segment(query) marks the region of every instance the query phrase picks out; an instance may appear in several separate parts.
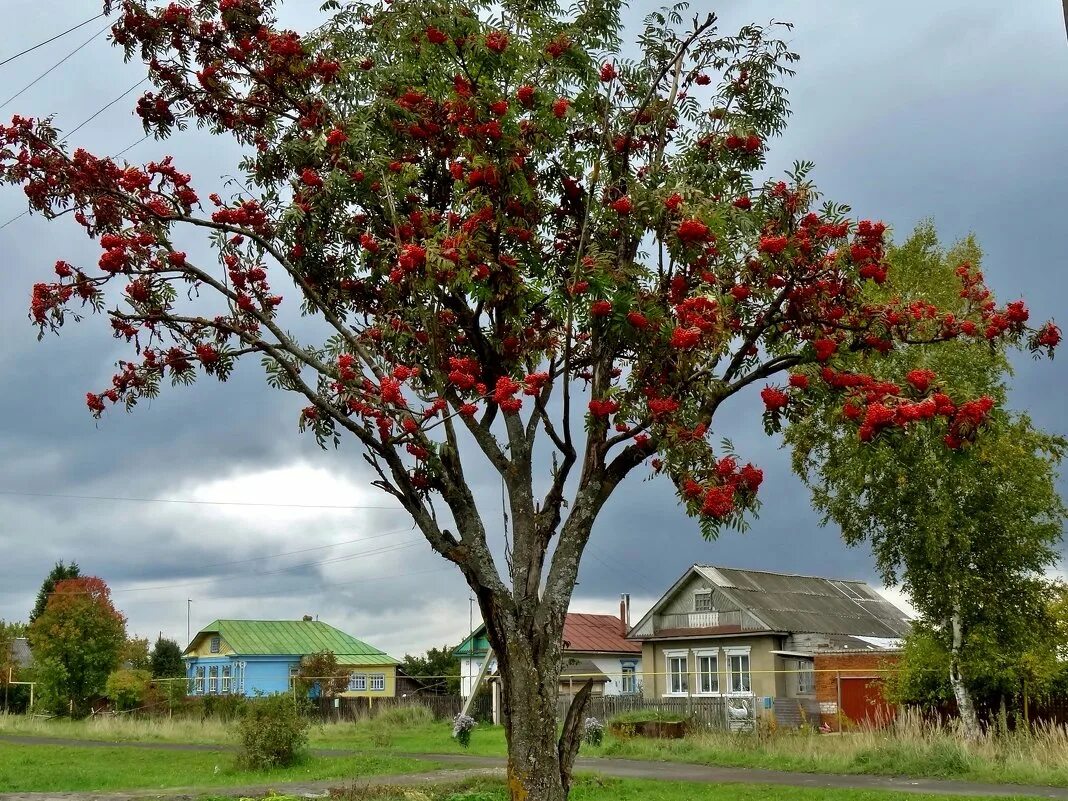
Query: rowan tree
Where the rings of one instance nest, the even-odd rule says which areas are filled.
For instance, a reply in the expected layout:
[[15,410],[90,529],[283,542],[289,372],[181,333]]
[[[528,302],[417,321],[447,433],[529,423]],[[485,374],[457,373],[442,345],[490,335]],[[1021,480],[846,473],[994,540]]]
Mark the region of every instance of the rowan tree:
[[[89,309],[106,313],[115,335],[133,346],[111,384],[86,397],[93,414],[156,395],[165,381],[184,385],[202,374],[225,380],[243,355],[262,358],[270,385],[304,398],[298,424],[324,444],[356,440],[382,489],[409,512],[433,549],[459,568],[478,601],[500,667],[512,797],[556,801],[566,797],[588,690],[578,695],[556,736],[562,626],[591,527],[616,487],[635,470],[668,476],[707,537],[741,522],[755,504],[762,473],[711,444],[715,414],[726,399],[804,365],[823,365],[811,378],[843,391],[837,355],[957,338],[1006,340],[1048,350],[1060,340],[1054,325],[1029,329],[1023,304],[1000,308],[971,271],[952,282],[969,297],[964,313],[943,314],[921,297],[868,302],[866,286],[888,281],[883,224],[849,220],[844,206],[820,202],[805,163],[780,180],[754,185],[769,139],[783,128],[789,110],[782,82],[796,59],[772,25],[722,34],[711,14],[684,21],[684,5],[647,17],[634,58],[624,57],[618,0],[589,0],[566,12],[555,1],[326,3],[323,23],[308,35],[278,29],[271,0],[208,0],[159,8],[127,0],[113,29],[115,42],[145,63],[154,86],[137,104],[147,129],[162,138],[192,124],[248,146],[240,193],[203,198],[171,158],[134,166],[68,148],[50,121],[18,118],[3,132],[0,166],[4,181],[23,184],[33,210],[52,216],[69,213],[103,249],[97,265],[56,264],[56,278],[34,287],[31,316],[44,334]],[[989,411],[984,401],[934,398],[873,386],[865,438],[906,423],[948,430],[961,444],[973,438]],[[502,476],[512,528],[504,564],[497,564],[468,475],[487,464]],[[799,383],[762,390],[769,428],[796,413]],[[185,230],[211,236],[220,264],[199,263],[176,245]],[[297,312],[315,319],[295,332]],[[911,409],[935,412],[911,423]]]
[[41,703],[57,714],[85,715],[94,699],[104,695],[108,677],[119,664],[126,642],[125,617],[113,606],[107,584],[98,577],[81,577],[57,582],[44,610],[30,626],[28,636],[34,659],[35,674]]
[[[965,447],[955,431],[941,432],[922,426],[907,426],[865,442],[864,429],[875,405],[869,401],[859,432],[849,417],[861,418],[860,398],[848,401],[844,411],[838,395],[812,390],[805,399],[810,409],[789,427],[787,442],[794,446],[794,468],[813,489],[814,504],[828,522],[835,522],[849,545],[870,544],[885,584],[901,583],[919,614],[917,638],[909,653],[925,660],[931,647],[945,650],[948,682],[958,706],[966,734],[975,738],[981,731],[972,695],[988,698],[1029,682],[1033,692],[1042,684],[1055,649],[1041,630],[1051,590],[1043,572],[1056,564],[1066,511],[1055,485],[1067,442],[1037,430],[1028,418],[999,408],[985,413],[984,435]],[[867,370],[883,383],[925,399],[911,405],[914,415],[950,396],[980,396],[984,409],[1006,401],[1009,364],[1002,344],[961,341],[898,350],[876,359],[863,351],[843,357],[842,364],[852,371]],[[874,300],[907,289],[940,302],[943,309],[959,312],[969,303],[966,296],[936,298],[956,269],[977,275],[982,253],[971,237],[944,253],[931,224],[924,224],[902,246],[891,250],[886,258],[896,278],[894,288],[874,287],[868,294]],[[925,695],[940,683],[933,676],[917,677]]]

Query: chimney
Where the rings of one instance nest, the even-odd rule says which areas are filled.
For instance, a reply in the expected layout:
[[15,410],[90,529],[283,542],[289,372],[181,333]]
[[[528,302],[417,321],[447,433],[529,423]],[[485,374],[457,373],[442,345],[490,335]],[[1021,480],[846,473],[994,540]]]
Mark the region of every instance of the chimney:
[[625,620],[627,628],[629,629],[631,625],[631,598],[629,593],[625,593],[624,595],[626,611]]
[[624,636],[629,632],[630,626],[630,595],[627,593],[622,593],[620,603],[620,615],[619,615]]

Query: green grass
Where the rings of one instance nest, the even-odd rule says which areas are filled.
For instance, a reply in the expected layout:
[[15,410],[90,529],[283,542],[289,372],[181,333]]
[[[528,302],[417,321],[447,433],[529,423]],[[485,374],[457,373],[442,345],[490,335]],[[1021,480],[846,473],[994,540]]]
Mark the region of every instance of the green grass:
[[202,788],[337,779],[342,782],[356,778],[432,770],[436,765],[391,755],[362,755],[351,757],[305,757],[298,765],[267,771],[250,771],[236,767],[234,753],[103,747],[0,744],[0,792],[26,792],[179,788]]
[[[839,736],[781,731],[762,731],[761,735],[712,732],[692,735],[682,740],[621,739],[608,734],[601,748],[583,747],[581,755],[655,760],[818,773],[890,775],[958,779],[995,783],[1068,786],[1068,729],[1052,727],[1038,730],[1032,736],[1013,734],[967,743],[952,730],[936,729],[908,719],[892,731],[853,731]],[[504,728],[480,724],[472,733],[471,747],[465,752],[452,738],[449,721],[433,721],[425,709],[392,709],[375,720],[314,725],[310,733],[311,747],[344,749],[381,755],[468,753],[481,756],[503,756],[505,752]],[[233,724],[175,719],[138,720],[107,718],[84,721],[42,720],[0,715],[0,732],[114,741],[234,743]]]
[[609,725],[616,723],[630,723],[656,721],[659,722],[672,722],[670,723],[682,722],[684,718],[676,714],[651,710],[649,711],[637,711],[621,714],[613,717],[608,721]]
[[[707,785],[678,782],[606,779],[581,777],[571,791],[570,801],[946,801],[947,796],[883,791],[815,789],[805,789],[760,785]],[[507,801],[508,797],[502,782],[488,779],[476,779],[458,784],[402,788],[385,785],[354,790],[338,797],[337,801]],[[952,796],[953,801],[981,801],[976,796]],[[269,801],[301,801],[300,799],[272,796]],[[1028,801],[1033,797],[1017,796],[1005,796],[1001,798]],[[225,801],[220,798],[207,798],[200,801]]]

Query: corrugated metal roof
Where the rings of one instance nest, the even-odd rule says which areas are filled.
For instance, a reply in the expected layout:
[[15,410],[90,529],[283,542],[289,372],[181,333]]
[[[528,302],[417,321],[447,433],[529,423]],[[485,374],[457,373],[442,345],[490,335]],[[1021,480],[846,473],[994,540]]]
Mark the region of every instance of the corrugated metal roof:
[[903,612],[862,581],[842,580],[704,565],[696,565],[695,569],[711,582],[727,591],[743,609],[749,610],[771,630],[804,633],[817,633],[892,638],[901,637],[908,631],[909,623]]
[[584,653],[588,652],[627,653],[641,654],[641,643],[627,640],[624,626],[620,618],[612,615],[573,613],[568,613],[565,619],[563,637],[565,651]]
[[244,620],[216,620],[198,633],[197,638],[206,633],[217,633],[228,646],[238,655],[292,655],[299,656],[326,651],[333,652],[341,664],[349,665],[372,664],[399,664],[399,660],[394,659],[383,652],[321,621],[266,621]]

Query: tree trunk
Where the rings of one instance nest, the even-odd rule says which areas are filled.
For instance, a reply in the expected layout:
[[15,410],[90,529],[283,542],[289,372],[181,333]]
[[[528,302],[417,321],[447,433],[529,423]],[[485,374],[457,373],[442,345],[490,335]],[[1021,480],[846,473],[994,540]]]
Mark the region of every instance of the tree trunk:
[[561,668],[561,646],[557,637],[540,632],[530,638],[515,628],[507,626],[498,659],[502,688],[501,704],[508,748],[507,780],[510,800],[515,801],[566,801],[570,787],[572,770],[582,732],[582,720],[592,685],[589,681],[573,699],[561,735],[557,737],[557,713],[559,698],[559,676]]
[[964,735],[969,740],[978,739],[981,735],[981,730],[971,695],[966,686],[960,667],[960,656],[963,644],[963,632],[959,605],[955,607],[951,620],[952,640],[949,679],[958,707]]

